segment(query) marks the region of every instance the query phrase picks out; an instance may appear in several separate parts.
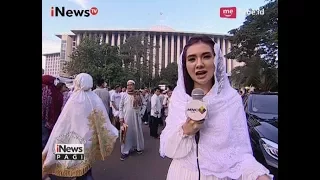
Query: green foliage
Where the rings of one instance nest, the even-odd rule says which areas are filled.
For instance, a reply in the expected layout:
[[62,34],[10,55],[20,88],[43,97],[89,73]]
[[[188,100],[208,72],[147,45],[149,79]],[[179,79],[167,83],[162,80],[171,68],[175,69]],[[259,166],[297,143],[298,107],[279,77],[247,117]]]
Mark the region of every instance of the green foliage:
[[73,76],[83,72],[91,75],[95,82],[100,78],[105,79],[110,86],[118,84],[124,86],[129,79],[135,80],[137,88],[148,87],[156,85],[160,80],[152,78],[153,62],[146,57],[153,57],[153,49],[159,47],[146,42],[147,37],[142,34],[140,35],[130,36],[122,46],[120,50],[117,46],[111,46],[107,44],[101,44],[99,37],[85,37],[80,43],[76,50],[70,55],[71,61],[66,63],[64,70],[68,75]]
[[256,58],[253,58],[249,61],[247,61],[245,66],[240,66],[233,69],[232,72],[231,80],[234,84],[233,85],[239,89],[244,86],[252,86],[256,88],[261,91],[277,91],[278,85],[278,70],[275,68],[270,67],[265,61],[260,59],[259,57],[254,57]]
[[166,68],[162,69],[161,74],[161,79],[163,84],[165,84],[175,86],[178,79],[178,66],[177,64],[173,62],[173,63],[168,64]]
[[130,36],[122,46],[121,44],[120,53],[123,60],[125,72],[128,73],[131,78],[131,79],[135,80],[136,84],[136,87],[142,87],[140,88],[146,87],[151,85],[150,82],[152,82],[152,76],[153,64],[152,60],[147,57],[153,57],[153,49],[158,48],[160,47],[156,46],[155,46],[150,43],[148,43],[148,37],[143,34],[138,35]]
[[86,36],[81,42],[75,51],[70,55],[71,61],[66,63],[65,70],[69,75],[73,76],[80,73],[86,73],[90,74],[93,78],[96,83],[97,78],[102,78],[106,80],[109,84],[113,85],[123,83],[124,79],[124,72],[123,72],[121,59],[119,55],[119,49],[115,46],[111,46],[107,44],[100,44],[99,38],[95,37],[90,39]]
[[253,86],[261,90],[267,91],[276,89],[278,86],[278,71],[277,67],[278,57],[278,0],[267,1],[267,4],[259,8],[264,10],[264,15],[248,15],[243,25],[238,28],[230,30],[229,33],[233,35],[229,39],[232,45],[231,52],[226,55],[226,58],[231,59],[235,59],[239,62],[243,62],[246,64],[241,67],[236,67],[232,72],[231,80],[236,87]]

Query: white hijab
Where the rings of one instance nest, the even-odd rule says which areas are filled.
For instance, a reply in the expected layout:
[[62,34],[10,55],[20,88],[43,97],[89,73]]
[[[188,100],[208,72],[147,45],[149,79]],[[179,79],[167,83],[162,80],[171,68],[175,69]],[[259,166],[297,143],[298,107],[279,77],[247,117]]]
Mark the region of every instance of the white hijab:
[[[215,176],[219,178],[229,177],[233,179],[237,179],[248,171],[248,169],[253,170],[253,174],[246,176],[247,180],[256,179],[259,175],[268,174],[268,170],[256,161],[252,155],[252,151],[248,131],[247,124],[241,97],[236,90],[231,87],[226,73],[225,60],[218,44],[215,42],[214,50],[216,55],[214,61],[215,67],[215,83],[209,93],[203,99],[207,104],[208,114],[203,127],[200,131],[201,135],[199,143],[199,155],[201,159],[199,163],[202,174]],[[168,116],[166,120],[166,126],[161,135],[160,140],[160,156],[166,157],[165,150],[171,144],[167,144],[167,139],[175,135],[185,122],[187,118],[185,113],[187,104],[192,98],[186,93],[185,89],[182,62],[182,53],[178,63],[178,77],[177,86],[174,90],[171,99]],[[193,171],[197,171],[197,162],[194,148],[187,156],[179,158],[187,168]]]
[[[62,177],[76,177],[81,176],[87,172],[91,168],[93,163],[98,160],[103,160],[110,155],[113,150],[114,144],[118,136],[118,131],[111,123],[106,110],[100,98],[96,94],[91,91],[93,84],[92,77],[88,74],[82,73],[76,76],[74,83],[75,88],[71,96],[62,111],[53,129],[49,139],[43,151],[42,156],[43,163],[42,165],[44,174],[53,174]],[[55,160],[54,152],[56,143],[61,144],[84,144],[85,160],[81,161],[59,161]]]

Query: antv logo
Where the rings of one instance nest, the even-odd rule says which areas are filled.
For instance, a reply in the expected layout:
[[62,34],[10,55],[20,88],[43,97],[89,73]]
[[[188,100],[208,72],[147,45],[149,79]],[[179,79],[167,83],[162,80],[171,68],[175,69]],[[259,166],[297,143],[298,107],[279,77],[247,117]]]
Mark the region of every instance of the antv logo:
[[56,16],[56,17],[60,16],[65,17],[65,16],[70,17],[76,16],[77,17],[88,17],[92,15],[94,16],[98,14],[98,9],[95,7],[90,8],[92,9],[84,10],[75,10],[67,9],[64,7],[58,8],[60,7],[51,7],[51,15],[52,17]]

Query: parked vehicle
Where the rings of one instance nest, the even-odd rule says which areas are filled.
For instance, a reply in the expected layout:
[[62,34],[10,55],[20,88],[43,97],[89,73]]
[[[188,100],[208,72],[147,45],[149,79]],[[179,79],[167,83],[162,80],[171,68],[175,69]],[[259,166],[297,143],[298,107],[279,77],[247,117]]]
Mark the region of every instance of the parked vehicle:
[[252,146],[254,155],[257,160],[264,165],[275,175],[275,179],[277,179],[278,173],[278,93],[250,93],[244,102],[244,106],[247,118],[248,127]]

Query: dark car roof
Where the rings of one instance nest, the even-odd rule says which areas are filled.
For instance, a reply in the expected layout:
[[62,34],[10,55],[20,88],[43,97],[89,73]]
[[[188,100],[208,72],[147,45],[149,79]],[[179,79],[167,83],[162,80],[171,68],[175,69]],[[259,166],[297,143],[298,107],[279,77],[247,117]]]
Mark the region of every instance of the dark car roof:
[[[271,93],[267,92],[269,93],[253,93],[249,95],[247,96],[249,97],[244,98],[245,104],[247,104],[248,108],[246,109],[247,113],[254,114],[259,113],[257,114],[262,114],[264,113],[269,114],[278,115],[277,106],[270,106],[270,103],[274,102],[272,101],[274,100],[278,101],[279,100],[273,99],[278,96],[278,94],[276,93]],[[273,111],[271,112],[263,112],[256,110],[258,111],[254,111],[253,107],[251,106],[255,106],[253,104],[254,102],[257,106],[258,104],[257,108],[262,107],[262,110],[266,110],[266,108],[267,107],[268,107],[267,109],[269,109]],[[256,103],[260,101],[269,101],[268,103]],[[267,97],[273,98],[270,102]],[[276,105],[278,105],[277,103]]]

